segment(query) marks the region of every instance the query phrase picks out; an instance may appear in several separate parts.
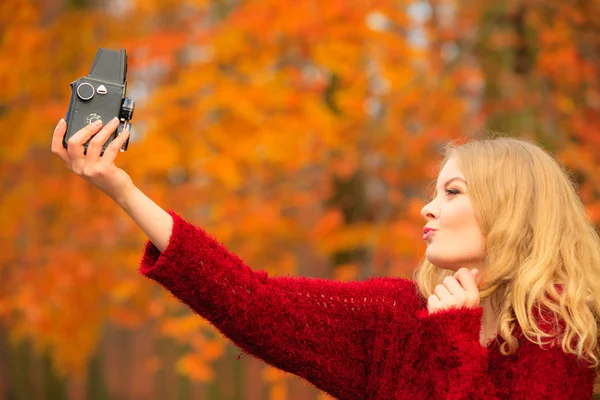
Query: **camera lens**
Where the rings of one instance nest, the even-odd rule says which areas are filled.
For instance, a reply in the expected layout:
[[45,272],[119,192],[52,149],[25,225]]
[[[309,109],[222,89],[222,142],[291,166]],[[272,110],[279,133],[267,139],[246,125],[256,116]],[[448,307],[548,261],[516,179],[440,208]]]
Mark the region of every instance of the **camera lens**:
[[132,117],[134,110],[135,106],[135,102],[129,98],[125,97],[123,100],[120,112],[120,118],[123,119],[128,120],[132,119]]

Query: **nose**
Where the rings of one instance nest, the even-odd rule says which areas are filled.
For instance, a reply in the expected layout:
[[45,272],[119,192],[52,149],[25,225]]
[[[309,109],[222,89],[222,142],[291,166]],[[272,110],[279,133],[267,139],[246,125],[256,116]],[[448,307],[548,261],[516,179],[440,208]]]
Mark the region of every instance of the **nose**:
[[436,218],[434,211],[433,205],[433,201],[432,201],[428,203],[422,208],[420,213],[423,218],[427,221]]

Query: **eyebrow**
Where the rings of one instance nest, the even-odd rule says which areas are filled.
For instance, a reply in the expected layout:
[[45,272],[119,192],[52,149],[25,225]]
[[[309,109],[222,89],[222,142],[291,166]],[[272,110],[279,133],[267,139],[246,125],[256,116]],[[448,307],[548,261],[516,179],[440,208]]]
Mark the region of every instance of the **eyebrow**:
[[460,180],[464,182],[465,184],[467,183],[463,178],[459,177],[454,177],[452,178],[451,178],[445,182],[444,186],[448,185],[451,182],[455,180]]

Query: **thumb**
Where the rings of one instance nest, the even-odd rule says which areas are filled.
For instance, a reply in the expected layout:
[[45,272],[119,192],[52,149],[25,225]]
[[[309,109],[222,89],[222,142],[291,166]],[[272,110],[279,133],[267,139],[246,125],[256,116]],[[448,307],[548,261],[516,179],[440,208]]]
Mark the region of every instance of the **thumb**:
[[479,274],[478,270],[476,269],[472,269],[471,272],[476,282],[478,282]]

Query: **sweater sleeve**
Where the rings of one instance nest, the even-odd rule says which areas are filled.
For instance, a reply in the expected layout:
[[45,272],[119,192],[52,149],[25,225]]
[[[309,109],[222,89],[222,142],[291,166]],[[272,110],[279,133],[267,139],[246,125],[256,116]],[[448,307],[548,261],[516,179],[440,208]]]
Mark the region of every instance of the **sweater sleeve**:
[[[447,379],[440,379],[439,382],[448,382],[435,388],[436,394],[435,398],[456,399],[500,399],[499,391],[488,370],[489,350],[480,344],[479,337],[482,315],[482,307],[473,308],[453,309],[431,314],[425,309],[417,312],[417,316],[424,324],[425,334],[429,336],[432,344],[431,350],[437,370],[434,374],[441,377],[447,374]],[[590,398],[595,372],[589,368],[574,355],[563,352],[560,343],[542,347],[528,340],[523,340],[520,346],[512,369],[500,372],[495,370],[495,374],[504,374],[510,383],[510,399],[579,399]],[[507,388],[502,388],[502,393],[506,393]]]
[[140,273],[156,281],[198,314],[206,319],[222,333],[243,350],[282,370],[298,375],[331,395],[345,399],[364,399],[367,381],[368,357],[371,348],[379,313],[395,305],[391,293],[398,290],[398,281],[409,286],[409,281],[390,278],[373,278],[366,281],[343,282],[317,278],[295,277],[268,277],[266,272],[252,269],[203,230],[187,222],[171,210],[167,210],[175,221],[168,245],[162,253],[148,240],[141,260]]

